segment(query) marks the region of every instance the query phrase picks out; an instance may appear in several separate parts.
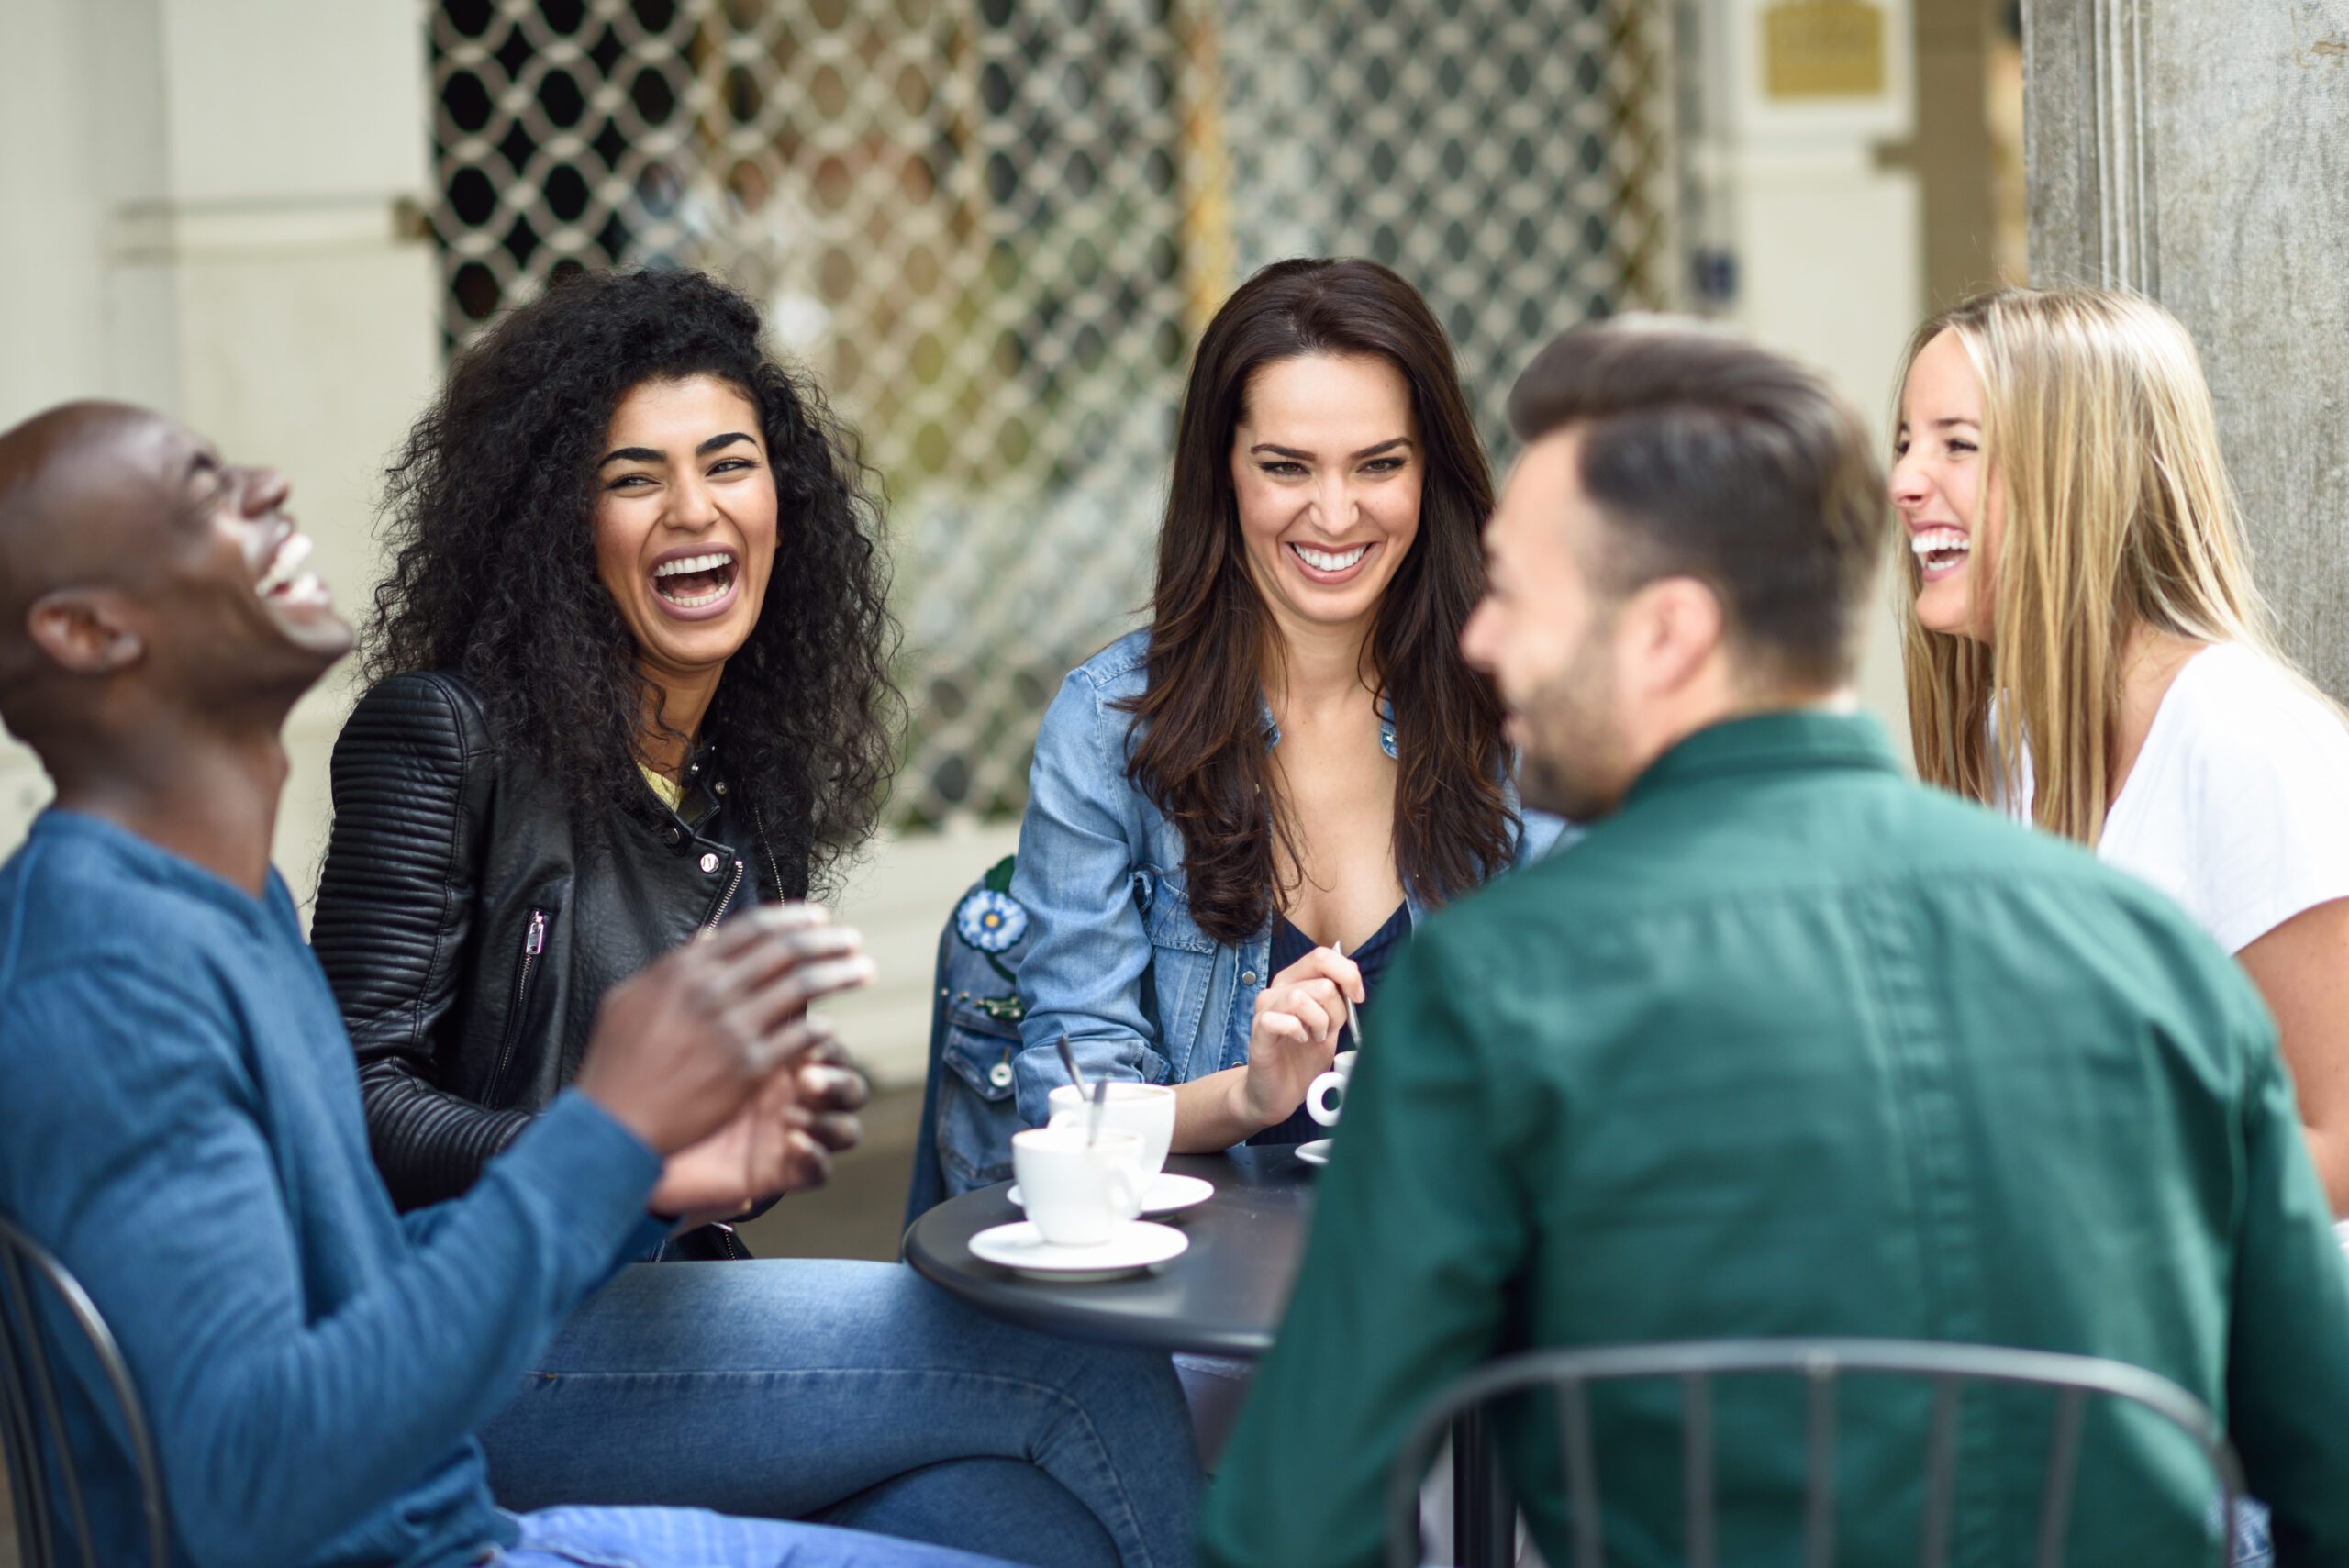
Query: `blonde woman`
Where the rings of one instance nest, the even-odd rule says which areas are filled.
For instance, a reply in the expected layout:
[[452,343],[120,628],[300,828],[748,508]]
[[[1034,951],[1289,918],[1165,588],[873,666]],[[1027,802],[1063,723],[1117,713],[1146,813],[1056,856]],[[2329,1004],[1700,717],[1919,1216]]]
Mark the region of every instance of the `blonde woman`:
[[2251,576],[2207,387],[2192,343],[2176,319],[2146,299],[2107,292],[2007,290],[1978,297],[1923,324],[1910,342],[1900,394],[1892,495],[1910,544],[1906,672],[1918,765],[1922,777],[2079,841],[2171,894],[2244,967],[2276,1014],[2314,1162],[2337,1215],[2349,1211],[2349,724],[2279,653]]

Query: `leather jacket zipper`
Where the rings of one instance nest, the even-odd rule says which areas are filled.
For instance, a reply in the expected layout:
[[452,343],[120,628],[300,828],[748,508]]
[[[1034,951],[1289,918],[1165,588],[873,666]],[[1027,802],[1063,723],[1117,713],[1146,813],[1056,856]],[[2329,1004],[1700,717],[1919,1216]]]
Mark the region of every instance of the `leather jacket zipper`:
[[745,876],[745,864],[739,857],[734,859],[729,879],[715,906],[700,926],[697,934],[706,934],[714,929],[728,911]]
[[531,908],[499,1053],[486,1098],[493,1100],[502,1085],[518,1039],[524,1016],[530,977],[544,949],[549,917],[544,909]]
[[753,832],[769,870],[772,895],[778,901],[789,901],[790,895],[783,885],[772,849],[764,832],[763,819],[754,806],[751,810]]

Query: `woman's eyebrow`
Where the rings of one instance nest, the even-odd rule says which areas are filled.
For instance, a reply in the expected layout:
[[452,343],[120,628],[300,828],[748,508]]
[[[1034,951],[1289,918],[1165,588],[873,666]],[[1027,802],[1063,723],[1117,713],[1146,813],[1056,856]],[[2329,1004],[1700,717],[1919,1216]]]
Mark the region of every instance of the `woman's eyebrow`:
[[[652,449],[641,447],[626,447],[614,450],[598,462],[598,469],[618,461],[632,461],[649,462],[666,462],[666,455]],[[694,450],[696,457],[704,456],[734,443],[753,441],[754,438],[744,431],[729,431],[714,436],[701,442]]]
[[[1410,446],[1410,438],[1398,436],[1351,453],[1349,461],[1357,461],[1382,453],[1395,448]],[[1310,461],[1315,454],[1270,443],[1259,443],[1250,448],[1251,454],[1265,453],[1302,461]]]

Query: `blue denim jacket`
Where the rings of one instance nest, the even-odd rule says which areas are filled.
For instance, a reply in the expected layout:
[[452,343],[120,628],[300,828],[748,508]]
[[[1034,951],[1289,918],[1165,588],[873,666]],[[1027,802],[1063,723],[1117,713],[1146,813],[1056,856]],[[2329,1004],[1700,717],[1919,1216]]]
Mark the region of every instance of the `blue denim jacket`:
[[[1220,944],[1198,929],[1189,911],[1181,834],[1127,777],[1130,715],[1117,705],[1145,690],[1148,630],[1125,636],[1070,673],[1041,725],[1030,775],[1030,794],[1008,895],[1023,929],[985,973],[950,929],[941,953],[942,1084],[934,1133],[950,1192],[1008,1177],[1008,1132],[1046,1119],[1049,1090],[1068,1081],[1054,1044],[1065,1033],[1087,1075],[1160,1083],[1184,1082],[1245,1062],[1256,996],[1269,977],[1270,923],[1241,944]],[[1017,1032],[976,1007],[993,978],[1017,975]],[[1558,819],[1530,815],[1515,849],[1519,864],[1540,855],[1560,836]],[[1416,889],[1404,889],[1414,926],[1427,911]],[[1380,736],[1388,757],[1397,754],[1391,713]],[[1267,744],[1279,740],[1267,713]]]
[[1010,1178],[1008,1139],[1022,1127],[1015,1096],[1013,1062],[1024,1048],[1018,1026],[1024,1005],[1015,983],[1033,924],[1008,895],[1014,860],[1008,856],[963,895],[941,934],[935,966],[929,1073],[906,1218],[907,1225],[943,1198]]

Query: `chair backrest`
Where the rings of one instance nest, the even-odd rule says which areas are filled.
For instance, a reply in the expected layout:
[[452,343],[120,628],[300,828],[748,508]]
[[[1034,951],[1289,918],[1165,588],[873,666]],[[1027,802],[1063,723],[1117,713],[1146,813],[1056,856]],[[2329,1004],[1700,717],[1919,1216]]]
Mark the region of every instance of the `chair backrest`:
[[[1837,1385],[1844,1374],[1905,1378],[1931,1385],[1933,1412],[1923,1440],[1923,1504],[1918,1559],[1922,1568],[1941,1568],[1946,1561],[1958,1461],[1961,1401],[1967,1385],[2033,1385],[2054,1393],[2033,1562],[2040,1568],[2061,1564],[2076,1485],[2084,1407],[2095,1397],[2148,1409],[2188,1436],[2210,1465],[2221,1507],[2212,1557],[2224,1564],[2243,1488],[2240,1467],[2221,1427],[2199,1402],[2170,1382],[2145,1370],[2099,1358],[1952,1343],[1860,1339],[1698,1341],[1533,1351],[1495,1362],[1456,1381],[1424,1411],[1398,1455],[1389,1478],[1387,1553],[1391,1568],[1420,1563],[1418,1487],[1439,1442],[1454,1423],[1512,1396],[1545,1391],[1555,1396],[1572,1558],[1563,1568],[1605,1568],[1604,1505],[1587,1395],[1592,1385],[1641,1380],[1674,1380],[1682,1389],[1681,1462],[1687,1568],[1718,1568],[1712,1385],[1718,1377],[1776,1376],[1799,1378],[1806,1388],[1803,1563],[1820,1568],[1834,1561]],[[1456,1498],[1457,1507],[1479,1507],[1482,1499]]]
[[82,1286],[55,1257],[15,1224],[0,1217],[0,1449],[5,1449],[7,1484],[16,1500],[18,1545],[24,1568],[51,1568],[60,1562],[61,1538],[53,1508],[62,1503],[84,1568],[96,1568],[95,1537],[35,1307],[44,1290],[61,1305],[87,1343],[112,1392],[139,1489],[151,1568],[167,1568],[170,1551],[165,1496],[149,1425],[116,1340]]

